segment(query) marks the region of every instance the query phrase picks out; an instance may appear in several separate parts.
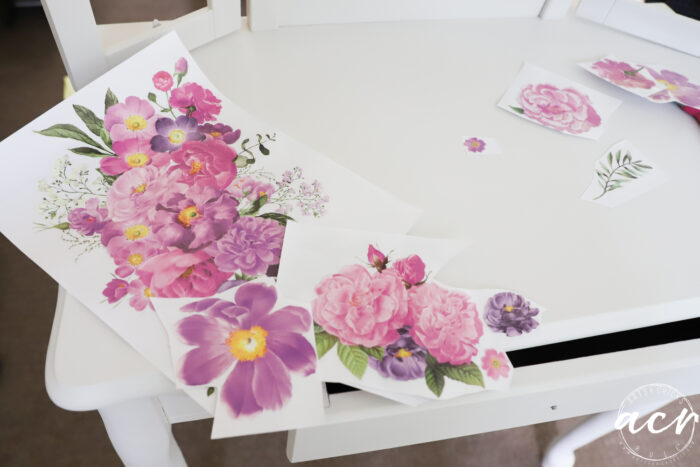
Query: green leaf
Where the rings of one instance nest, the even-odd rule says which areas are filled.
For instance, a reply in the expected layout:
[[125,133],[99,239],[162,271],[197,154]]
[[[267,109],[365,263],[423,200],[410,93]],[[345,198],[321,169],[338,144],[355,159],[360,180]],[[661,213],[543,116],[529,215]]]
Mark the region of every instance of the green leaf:
[[338,348],[337,353],[340,360],[351,373],[359,379],[363,377],[365,371],[368,363],[368,357],[366,353],[361,350],[358,346],[348,346],[338,342]]
[[324,331],[319,332],[315,332],[315,337],[317,354],[319,359],[323,357],[328,351],[332,349],[335,344],[339,342],[338,338]]
[[623,163],[626,164],[630,162],[631,162],[631,156],[629,152],[624,156],[623,161]]
[[103,120],[99,118],[89,109],[81,105],[74,104],[73,107],[76,113],[79,117],[93,134],[101,138],[101,139],[110,149],[112,145],[112,141],[108,132],[106,131]]
[[425,372],[425,381],[428,388],[438,397],[440,397],[444,388],[445,381],[444,380],[444,376],[437,367],[427,366]]
[[242,168],[252,164],[255,162],[255,159],[249,158],[247,158],[238,154],[235,160],[235,164],[237,168]]
[[207,396],[211,396],[215,391],[215,387],[208,387],[206,392]]
[[148,100],[154,103],[156,103],[157,99],[155,93],[151,92],[150,91],[147,95]]
[[615,157],[617,165],[619,166],[620,164],[621,151],[619,149],[616,153]]
[[314,332],[317,333],[326,332],[323,328],[323,327],[314,322]]
[[249,138],[244,139],[241,143],[241,147],[243,148],[244,151],[246,149],[246,145],[249,141]]
[[636,168],[640,168],[649,170],[653,169],[653,167],[645,164],[643,164],[639,161],[633,164]]
[[56,124],[44,130],[36,132],[45,136],[47,136],[74,139],[95,147],[99,149],[103,149],[101,145],[92,139],[84,132],[72,124]]
[[240,215],[253,215],[257,213],[266,203],[268,199],[268,195],[262,195],[254,201],[249,208],[243,211],[240,211]]
[[102,152],[90,147],[79,147],[77,148],[71,148],[70,151],[76,154],[85,156],[99,158],[108,157],[112,156],[110,154]]
[[484,387],[483,375],[481,371],[473,361],[472,363],[453,366],[449,364],[444,364],[440,366],[440,371],[446,376],[451,379],[462,382],[466,384]]
[[270,154],[269,148],[268,150],[261,142],[258,147],[259,147],[260,152],[264,155],[267,156]]
[[118,176],[116,175],[108,175],[103,172],[102,171],[101,169],[97,169],[97,170],[102,176],[109,185],[111,185],[117,180]]
[[358,346],[361,350],[369,356],[373,357],[378,360],[382,361],[384,354],[384,348],[380,346],[371,347],[371,348],[366,347],[362,346]]
[[610,151],[607,156],[608,166],[612,167],[613,157],[612,153]]
[[513,111],[519,114],[524,114],[524,110],[522,108],[511,106],[509,106]]
[[114,93],[108,87],[108,89],[105,96],[105,112],[106,114],[108,108],[118,103],[118,99]]
[[281,226],[286,226],[288,221],[296,221],[292,217],[285,214],[272,212],[270,213],[265,213],[256,217],[259,217],[268,219],[272,219],[278,222]]

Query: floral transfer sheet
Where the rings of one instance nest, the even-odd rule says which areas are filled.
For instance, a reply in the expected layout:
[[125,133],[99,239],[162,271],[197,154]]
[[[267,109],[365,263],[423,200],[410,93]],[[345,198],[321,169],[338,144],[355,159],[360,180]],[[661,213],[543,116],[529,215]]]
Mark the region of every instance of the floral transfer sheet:
[[336,226],[375,228],[392,232],[406,232],[418,216],[417,210],[237,107],[216,90],[197,66],[174,32],[158,40],[0,143],[0,158],[7,169],[0,172],[0,191],[6,200],[0,230],[19,248],[170,378],[175,379],[165,331],[154,313],[151,298],[206,298],[255,278],[274,275],[280,258],[285,227],[296,222]]
[[[451,398],[487,389],[507,389],[514,373],[502,345],[503,341],[538,330],[542,314],[542,308],[527,298],[506,290],[468,290],[451,287],[434,280],[441,268],[459,253],[462,245],[449,240],[295,225],[287,229],[285,242],[288,247],[283,253],[277,287],[280,294],[308,304],[313,317],[316,347],[319,358],[319,376],[324,381],[344,383],[396,400],[414,405],[422,401]],[[304,267],[304,275],[295,272]]]

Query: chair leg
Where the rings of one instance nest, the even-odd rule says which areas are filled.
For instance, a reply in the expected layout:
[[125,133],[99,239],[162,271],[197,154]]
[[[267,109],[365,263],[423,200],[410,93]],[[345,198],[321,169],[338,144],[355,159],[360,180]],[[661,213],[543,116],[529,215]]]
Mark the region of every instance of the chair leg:
[[171,426],[157,398],[143,398],[124,402],[99,409],[99,411],[112,444],[118,455],[126,467],[186,467],[186,462],[172,432]]

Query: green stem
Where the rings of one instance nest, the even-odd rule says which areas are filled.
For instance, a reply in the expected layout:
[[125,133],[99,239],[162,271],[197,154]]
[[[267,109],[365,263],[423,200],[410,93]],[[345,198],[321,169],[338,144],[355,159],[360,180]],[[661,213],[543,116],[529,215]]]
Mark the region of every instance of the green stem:
[[611,171],[606,180],[606,182],[602,193],[592,200],[596,200],[600,198],[605,195],[608,191],[608,187],[611,180],[613,176],[618,170],[627,166],[633,164],[633,162],[628,162],[630,163],[624,163],[620,165]]

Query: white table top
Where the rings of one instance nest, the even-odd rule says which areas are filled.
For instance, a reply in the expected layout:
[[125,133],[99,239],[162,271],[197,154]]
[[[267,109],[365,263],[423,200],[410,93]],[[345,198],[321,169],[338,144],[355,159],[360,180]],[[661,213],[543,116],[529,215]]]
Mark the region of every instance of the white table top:
[[[700,76],[700,61],[688,55],[573,17],[556,21],[533,19],[485,19],[298,27],[254,33],[244,29],[193,51],[194,57],[213,83],[232,101],[350,169],[426,211],[411,234],[439,237],[463,237],[473,243],[438,275],[439,281],[470,288],[495,287],[517,290],[546,307],[544,338],[537,342],[518,339],[519,347],[682,319],[700,315],[700,218],[696,212],[700,197],[700,132],[696,123],[674,105],[653,104],[606,83],[575,65],[611,53],[621,58],[668,65]],[[598,142],[555,133],[495,107],[525,61],[531,62],[623,101]],[[60,383],[77,386],[115,380],[156,370],[74,300],[63,311],[56,337],[55,375]],[[594,164],[608,147],[625,138],[662,164],[672,178],[668,183],[614,210],[578,199],[592,179]],[[464,134],[497,137],[505,154],[467,158],[460,143]],[[88,341],[104,341],[98,362]]]

